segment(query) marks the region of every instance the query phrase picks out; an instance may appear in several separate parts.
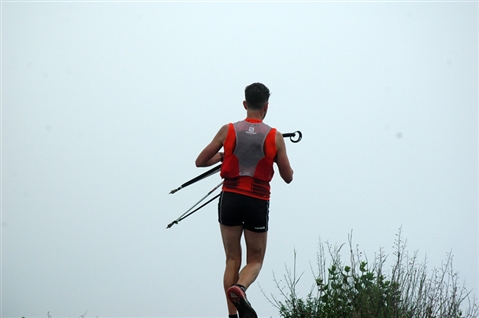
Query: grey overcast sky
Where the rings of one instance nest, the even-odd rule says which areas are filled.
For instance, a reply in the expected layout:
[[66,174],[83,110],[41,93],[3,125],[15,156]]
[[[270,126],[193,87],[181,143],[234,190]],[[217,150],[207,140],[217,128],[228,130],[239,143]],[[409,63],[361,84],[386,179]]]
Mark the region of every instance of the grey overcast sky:
[[277,294],[272,275],[282,276],[297,250],[297,266],[307,287],[311,284],[310,261],[314,266],[319,239],[338,245],[347,242],[348,234],[353,230],[353,240],[370,259],[382,248],[392,257],[395,236],[401,226],[410,252],[418,251],[420,260],[427,256],[429,268],[439,267],[449,251],[454,255],[454,267],[468,288],[478,295],[478,2],[464,2],[34,2],[1,1],[2,46],[1,285],[1,317],[64,316],[77,316],[88,310],[88,316],[224,317],[227,311],[222,292],[223,253],[214,203],[166,231],[165,226],[184,212],[221,180],[217,175],[170,196],[168,191],[204,171],[193,166],[197,155],[223,124],[245,118],[242,106],[244,86],[260,80],[272,91],[266,122],[282,132],[303,131],[303,139],[299,144],[286,143],[296,179],[288,186],[277,176],[272,183],[269,243],[263,271],[247,294],[261,317],[278,317],[278,313],[261,292]]

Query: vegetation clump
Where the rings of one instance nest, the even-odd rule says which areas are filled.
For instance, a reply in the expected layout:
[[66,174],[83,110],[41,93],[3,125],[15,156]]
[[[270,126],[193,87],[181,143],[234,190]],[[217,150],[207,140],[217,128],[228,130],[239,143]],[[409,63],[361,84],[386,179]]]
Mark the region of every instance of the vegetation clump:
[[411,257],[406,250],[406,244],[401,235],[401,228],[394,244],[394,259],[390,271],[384,270],[387,257],[382,249],[371,264],[357,248],[353,250],[352,235],[349,235],[350,261],[347,266],[341,261],[340,252],[343,245],[337,248],[326,243],[331,261],[329,267],[326,267],[326,255],[324,249],[324,244],[320,243],[317,255],[317,270],[312,270],[315,278],[312,288],[304,299],[299,296],[297,290],[301,275],[296,275],[296,253],[295,251],[293,271],[287,268],[283,280],[274,279],[275,284],[284,300],[279,300],[273,295],[268,299],[279,311],[280,316],[286,318],[449,318],[468,317],[475,318],[479,316],[479,306],[476,299],[465,287],[458,282],[458,275],[452,268],[452,253],[448,254],[441,267],[428,272],[426,262],[419,262],[416,251]]

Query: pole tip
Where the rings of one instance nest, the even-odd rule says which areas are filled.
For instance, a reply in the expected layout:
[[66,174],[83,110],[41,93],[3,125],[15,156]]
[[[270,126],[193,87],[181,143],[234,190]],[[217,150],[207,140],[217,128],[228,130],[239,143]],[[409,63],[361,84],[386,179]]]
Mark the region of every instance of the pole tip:
[[180,190],[181,188],[180,186],[179,188],[171,190],[169,194],[173,194]]
[[174,221],[169,224],[168,225],[166,228],[167,229],[171,228],[174,224],[178,224],[178,221],[176,220]]

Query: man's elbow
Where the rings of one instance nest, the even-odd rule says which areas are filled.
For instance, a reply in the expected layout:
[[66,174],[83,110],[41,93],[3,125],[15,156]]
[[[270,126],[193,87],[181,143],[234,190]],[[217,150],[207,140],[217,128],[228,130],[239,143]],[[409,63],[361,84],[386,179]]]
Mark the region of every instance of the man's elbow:
[[195,161],[196,168],[197,167],[204,167],[204,164],[200,158],[197,158]]
[[281,175],[284,181],[288,184],[292,182],[293,178],[293,171],[291,171],[291,172],[287,174]]

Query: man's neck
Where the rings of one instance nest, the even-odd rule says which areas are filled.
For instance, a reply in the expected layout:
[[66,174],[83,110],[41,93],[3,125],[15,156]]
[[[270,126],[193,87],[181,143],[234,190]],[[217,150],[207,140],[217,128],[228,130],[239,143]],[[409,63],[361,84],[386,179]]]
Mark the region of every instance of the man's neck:
[[247,113],[247,118],[255,119],[260,120],[262,121],[264,118],[264,111],[254,111],[248,110]]

